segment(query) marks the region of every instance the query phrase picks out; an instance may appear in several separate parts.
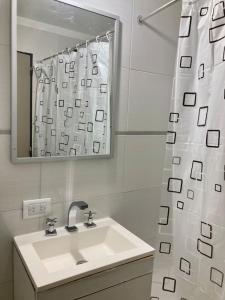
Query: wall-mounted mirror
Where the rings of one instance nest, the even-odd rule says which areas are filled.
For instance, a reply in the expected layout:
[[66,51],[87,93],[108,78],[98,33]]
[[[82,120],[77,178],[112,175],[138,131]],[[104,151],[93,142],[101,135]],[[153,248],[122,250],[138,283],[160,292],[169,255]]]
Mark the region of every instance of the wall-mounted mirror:
[[35,161],[108,157],[112,156],[112,104],[116,95],[116,91],[119,39],[119,21],[117,16],[113,16],[106,13],[76,5],[70,0],[12,0],[12,140],[11,149],[13,162],[31,162]]

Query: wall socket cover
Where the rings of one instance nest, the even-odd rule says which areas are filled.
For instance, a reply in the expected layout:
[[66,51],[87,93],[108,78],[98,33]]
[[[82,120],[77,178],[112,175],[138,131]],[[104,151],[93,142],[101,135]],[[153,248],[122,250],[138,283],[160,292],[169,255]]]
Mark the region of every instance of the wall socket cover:
[[51,198],[40,198],[42,199],[28,200],[24,200],[23,203],[23,219],[27,219],[41,217],[49,215],[51,212]]

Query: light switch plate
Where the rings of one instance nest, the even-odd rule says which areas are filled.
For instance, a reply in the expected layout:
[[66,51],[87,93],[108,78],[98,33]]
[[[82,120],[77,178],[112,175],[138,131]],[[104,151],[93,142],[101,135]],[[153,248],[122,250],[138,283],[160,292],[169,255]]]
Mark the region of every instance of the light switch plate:
[[41,217],[49,215],[51,212],[51,198],[41,198],[43,199],[28,200],[24,200],[23,203],[23,219],[27,219]]

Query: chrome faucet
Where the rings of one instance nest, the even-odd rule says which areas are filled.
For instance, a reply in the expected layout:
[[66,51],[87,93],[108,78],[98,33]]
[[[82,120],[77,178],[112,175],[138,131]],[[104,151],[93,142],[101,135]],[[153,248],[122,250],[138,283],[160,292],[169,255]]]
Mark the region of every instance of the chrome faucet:
[[72,202],[69,208],[68,213],[67,225],[64,227],[68,230],[66,231],[73,232],[78,230],[78,228],[76,226],[76,222],[77,208],[81,209],[79,210],[84,210],[88,208],[88,204],[86,202],[82,201],[75,201],[73,202]]

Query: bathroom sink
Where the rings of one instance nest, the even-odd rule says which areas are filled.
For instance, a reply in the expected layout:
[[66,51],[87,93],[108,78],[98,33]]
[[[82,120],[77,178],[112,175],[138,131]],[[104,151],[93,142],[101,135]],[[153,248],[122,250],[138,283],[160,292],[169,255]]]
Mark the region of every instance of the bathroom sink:
[[14,238],[15,245],[35,287],[39,291],[81,278],[131,261],[154,254],[154,249],[126,229],[110,218],[96,220],[97,227],[89,229],[78,223],[78,232],[70,233],[66,231],[63,227],[57,228],[58,236],[46,237],[43,231],[18,236]]
[[90,262],[94,260],[101,260],[111,256],[134,248],[134,245],[128,240],[122,237],[121,234],[110,226],[106,226],[102,227],[97,227],[93,230],[88,230],[82,231],[77,234],[73,234],[62,236],[33,243],[33,247],[37,254],[41,262],[49,273],[63,270],[65,268],[74,268],[78,265],[86,262]]

